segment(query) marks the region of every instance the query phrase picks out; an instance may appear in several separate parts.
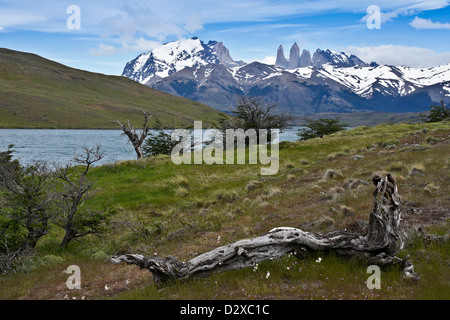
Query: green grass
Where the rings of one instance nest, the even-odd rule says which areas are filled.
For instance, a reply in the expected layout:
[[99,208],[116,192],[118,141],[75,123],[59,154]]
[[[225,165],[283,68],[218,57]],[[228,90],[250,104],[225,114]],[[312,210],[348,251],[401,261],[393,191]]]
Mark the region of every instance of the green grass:
[[154,124],[155,117],[160,119],[163,125],[172,126],[181,126],[192,125],[193,120],[204,120],[206,126],[218,120],[219,112],[212,108],[197,102],[158,91],[121,76],[111,76],[74,69],[65,66],[32,54],[14,51],[0,48],[0,128],[65,128],[88,129],[117,129],[116,119],[125,122],[129,119],[135,126],[139,126],[143,120],[142,110],[148,111],[154,116],[149,123]]
[[[438,235],[449,234],[448,210],[449,170],[448,163],[450,123],[404,124],[362,127],[314,140],[283,144],[280,151],[280,172],[271,178],[260,176],[260,165],[174,165],[167,156],[105,165],[92,170],[91,178],[100,190],[90,204],[107,204],[115,209],[116,214],[110,224],[111,231],[102,238],[86,237],[64,249],[57,247],[63,233],[56,228],[38,244],[38,258],[50,265],[39,265],[28,272],[3,277],[0,281],[0,299],[45,299],[70,297],[95,299],[450,299],[450,278],[447,271],[449,262],[449,243],[427,243],[417,235],[415,228],[420,225],[429,233]],[[302,260],[289,255],[280,260],[261,263],[256,270],[246,269],[170,284],[161,289],[154,286],[151,274],[134,266],[112,264],[104,258],[119,253],[136,253],[162,256],[171,255],[185,261],[196,255],[237,240],[261,235],[278,226],[291,226],[314,232],[326,232],[338,229],[358,229],[358,223],[367,222],[372,205],[373,185],[362,183],[370,180],[373,173],[389,171],[396,177],[403,202],[402,227],[411,237],[406,247],[399,254],[400,258],[409,254],[421,280],[413,282],[403,278],[398,267],[381,269],[381,290],[370,290],[366,287],[367,265],[359,261],[344,259],[332,253],[318,252]],[[74,292],[63,287],[67,275],[61,274],[70,264],[80,265],[83,274],[82,289]],[[411,167],[418,164],[424,167],[423,173],[409,176]],[[329,179],[322,179],[329,169],[341,173]],[[432,141],[437,141],[428,148],[417,150],[413,147]],[[395,149],[385,149],[384,144],[396,141]],[[364,155],[363,159],[353,160],[355,154]],[[423,213],[413,213],[412,209],[420,209]],[[246,187],[257,182],[255,189]],[[350,178],[358,182],[349,185]]]
[[[339,118],[342,123],[346,124],[351,127],[362,126],[374,126],[379,125],[385,123],[392,123],[390,124],[405,122],[414,122],[412,123],[422,122],[421,114],[426,114],[427,112],[394,113],[394,112],[354,112],[350,113],[322,113],[314,114],[307,117],[312,119],[327,118]],[[294,119],[296,124],[300,125],[304,125],[306,123],[303,118],[303,117],[299,116]]]

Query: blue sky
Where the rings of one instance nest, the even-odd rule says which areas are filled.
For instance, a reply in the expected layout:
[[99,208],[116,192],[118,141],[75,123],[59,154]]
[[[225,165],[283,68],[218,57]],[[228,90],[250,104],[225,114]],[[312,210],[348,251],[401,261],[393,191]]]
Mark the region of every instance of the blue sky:
[[[277,1],[259,0],[196,0],[190,1],[168,0],[127,1],[111,0],[90,1],[82,0],[43,1],[27,0],[0,0],[0,47],[35,53],[75,68],[108,74],[119,75],[127,62],[143,52],[148,51],[165,42],[196,36],[206,42],[210,40],[222,41],[229,49],[234,60],[273,62],[278,46],[282,44],[288,57],[291,45],[297,41],[301,50],[307,49],[313,52],[318,48],[356,54],[367,62],[374,60],[381,64],[406,65],[414,67],[427,67],[450,63],[450,0],[392,0],[368,1],[354,0],[328,1],[318,0],[314,1],[290,0]],[[379,20],[372,20],[375,16],[366,9],[375,4],[380,10]],[[369,29],[368,24],[380,21],[380,29]],[[80,21],[79,29],[68,28],[68,19],[71,26],[76,21]],[[78,16],[76,11],[67,10],[72,4],[80,9]]]

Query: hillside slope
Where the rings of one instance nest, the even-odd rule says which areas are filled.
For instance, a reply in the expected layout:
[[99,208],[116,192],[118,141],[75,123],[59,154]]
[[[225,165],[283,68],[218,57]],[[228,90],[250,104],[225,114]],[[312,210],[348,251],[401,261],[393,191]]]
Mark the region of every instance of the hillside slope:
[[74,69],[46,59],[36,55],[0,48],[0,128],[117,128],[116,120],[125,120],[129,118],[132,123],[142,123],[142,110],[148,111],[161,120],[163,124],[174,125],[192,125],[193,120],[214,121],[219,113],[214,109],[197,102],[158,91],[121,76],[111,76]]

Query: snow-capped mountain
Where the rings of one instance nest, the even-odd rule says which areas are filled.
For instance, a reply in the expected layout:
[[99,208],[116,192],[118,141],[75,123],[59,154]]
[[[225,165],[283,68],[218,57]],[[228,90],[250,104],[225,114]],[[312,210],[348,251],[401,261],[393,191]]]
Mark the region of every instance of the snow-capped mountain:
[[241,62],[235,62],[231,57],[228,50],[222,42],[210,41],[206,44],[194,36],[194,38],[180,41],[169,42],[149,52],[140,55],[126,65],[122,75],[146,85],[150,85],[187,67],[197,67],[209,64],[222,64],[228,67],[233,67],[238,66]]
[[450,64],[424,69],[419,69],[402,66],[387,66],[374,63],[368,64],[354,55],[349,56],[345,53],[319,49],[312,55],[305,49],[300,56],[300,49],[296,43],[290,50],[289,60],[285,58],[282,45],[278,48],[276,65],[269,65],[257,62],[247,63],[237,62],[232,59],[227,48],[221,42],[211,41],[206,44],[196,38],[186,40],[171,42],[139,56],[126,65],[123,75],[159,90],[192,99],[223,110],[227,110],[235,105],[237,96],[245,94],[262,96],[267,100],[279,104],[280,109],[298,114],[325,112],[379,111],[410,112],[427,110],[431,104],[439,101],[445,93],[450,97]]

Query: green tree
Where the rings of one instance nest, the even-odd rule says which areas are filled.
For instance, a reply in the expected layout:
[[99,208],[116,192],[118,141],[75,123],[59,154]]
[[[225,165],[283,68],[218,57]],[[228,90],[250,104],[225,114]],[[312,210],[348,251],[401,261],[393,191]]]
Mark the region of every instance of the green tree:
[[330,119],[322,118],[315,120],[309,118],[305,118],[306,123],[305,126],[307,128],[299,129],[297,135],[301,138],[298,140],[306,140],[318,137],[322,138],[323,136],[331,134],[340,131],[344,130],[346,125],[341,123],[339,118],[334,118]]
[[442,121],[448,119],[450,116],[450,110],[446,105],[443,99],[441,99],[440,104],[441,105],[434,105],[430,107],[430,110],[428,114],[422,114],[421,117],[422,117],[424,122],[429,123]]
[[172,141],[171,136],[172,129],[163,128],[163,127],[159,119],[154,120],[156,124],[155,126],[156,132],[149,131],[147,138],[144,143],[142,147],[142,152],[145,157],[158,155],[161,154],[166,155],[170,155],[172,150],[174,146],[176,146],[178,142]]
[[51,220],[54,214],[53,192],[54,182],[45,162],[35,162],[30,166],[21,166],[19,161],[12,159],[13,150],[11,145],[8,151],[0,152],[0,273],[14,271],[17,267],[25,265],[22,258],[31,256],[38,241],[47,234],[51,226]]

